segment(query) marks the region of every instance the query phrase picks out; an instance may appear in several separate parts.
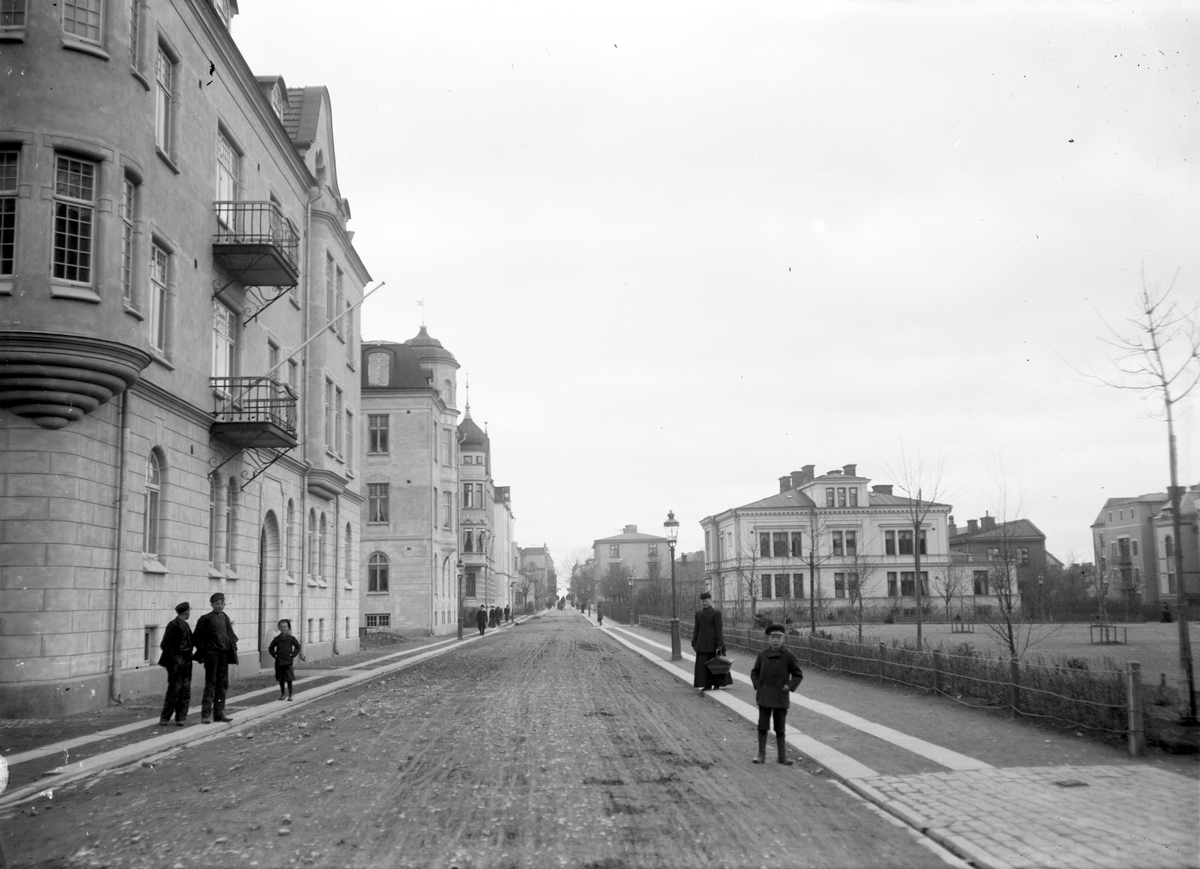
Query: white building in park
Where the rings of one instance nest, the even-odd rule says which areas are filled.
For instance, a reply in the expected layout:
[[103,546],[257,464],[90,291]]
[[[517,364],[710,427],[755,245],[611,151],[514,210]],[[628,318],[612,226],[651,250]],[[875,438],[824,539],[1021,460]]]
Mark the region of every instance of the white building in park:
[[923,501],[918,512],[923,516],[918,533],[914,526],[914,500],[893,494],[891,485],[873,484],[850,464],[817,476],[811,464],[780,479],[778,492],[760,500],[712,514],[701,520],[705,541],[705,577],[718,605],[740,611],[778,610],[782,617],[807,620],[811,600],[820,618],[845,618],[858,602],[874,616],[885,617],[885,612],[914,613],[917,580],[914,556],[919,552],[921,592],[926,605],[934,608],[948,583],[968,584],[949,558],[947,523],[951,505]]

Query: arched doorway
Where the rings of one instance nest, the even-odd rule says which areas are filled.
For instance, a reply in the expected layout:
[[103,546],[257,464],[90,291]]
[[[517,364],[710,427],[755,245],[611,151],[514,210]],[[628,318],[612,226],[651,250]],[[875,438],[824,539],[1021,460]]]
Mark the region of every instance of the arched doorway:
[[261,530],[258,572],[258,651],[261,670],[272,667],[272,661],[267,649],[275,633],[280,611],[279,587],[280,565],[280,535],[278,522],[274,511],[268,511]]

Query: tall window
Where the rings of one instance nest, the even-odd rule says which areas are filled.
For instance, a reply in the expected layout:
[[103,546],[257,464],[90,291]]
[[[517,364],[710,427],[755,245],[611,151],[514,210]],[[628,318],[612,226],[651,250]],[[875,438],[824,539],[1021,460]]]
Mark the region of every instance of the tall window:
[[[218,130],[216,148],[217,167],[215,199],[221,202],[230,202],[238,199],[238,189],[240,162],[239,156],[231,141],[226,137],[222,131]],[[218,218],[227,229],[232,228],[233,214],[232,205],[218,210]]]
[[321,511],[318,529],[318,545],[317,572],[318,580],[322,580],[331,574],[328,561],[330,554],[327,542],[329,535],[329,526],[326,514]]
[[138,45],[140,26],[140,0],[130,0],[129,38],[130,48],[130,65],[135,71],[138,67],[139,55],[139,45]]
[[345,581],[348,584],[352,583],[353,579],[351,568],[352,538],[352,526],[347,522],[344,535],[344,555],[342,563],[342,574]]
[[473,483],[463,483],[463,509],[475,507],[473,496]]
[[452,494],[447,491],[442,491],[442,502],[443,528],[450,528],[452,524]]
[[238,497],[238,486],[236,478],[230,477],[228,481],[228,487],[226,492],[225,513],[225,552],[224,563],[232,569],[236,564],[236,544]]
[[344,395],[343,390],[339,387],[335,387],[334,426],[335,441],[334,445],[334,452],[339,456],[343,455],[343,443],[344,429],[342,421],[344,414]]
[[389,522],[389,483],[368,483],[368,522]]
[[370,414],[368,418],[369,438],[369,452],[385,454],[389,452],[389,416],[385,414]]
[[858,507],[858,488],[849,488],[849,507]]
[[235,316],[229,308],[214,299],[212,303],[212,378],[228,378],[234,375],[236,336]]
[[1174,558],[1174,550],[1173,537],[1170,535],[1166,535],[1164,542],[1165,556],[1168,558]]
[[885,536],[885,555],[896,555],[896,531],[889,530],[884,532]]
[[319,571],[319,555],[317,535],[317,522],[315,508],[309,512],[307,537],[308,555],[308,576],[310,582],[314,582]]
[[209,524],[208,561],[213,564],[218,563],[218,520],[219,486],[218,477],[210,477],[209,508]]
[[451,450],[451,435],[449,429],[442,429],[442,460],[444,465],[451,465],[453,460],[453,454]]
[[[15,241],[16,211],[18,184],[18,164],[19,152],[14,150],[0,150],[0,278],[13,276],[15,267]],[[4,18],[0,16],[0,25],[4,22]]]
[[840,557],[844,555],[843,539],[843,532],[839,531],[831,531],[832,555],[835,556]]
[[898,551],[900,555],[911,555],[914,553],[913,546],[913,532],[910,530],[902,530],[897,532],[898,536]]
[[98,44],[102,41],[103,0],[62,0],[62,23],[63,31],[80,41]]
[[790,554],[794,557],[802,557],[802,532],[790,532]]
[[473,532],[470,528],[464,531],[463,546],[463,552],[473,552]]
[[121,205],[119,209],[121,224],[121,281],[123,297],[126,302],[131,302],[133,294],[132,285],[134,251],[133,252],[134,230],[134,222],[136,214],[137,186],[134,181],[127,177],[123,181]]
[[476,573],[473,571],[467,571],[464,580],[464,596],[471,598],[475,597],[477,592],[476,585]]
[[834,507],[835,488],[826,488],[826,507]]
[[847,495],[846,488],[840,486],[837,490],[837,503],[838,507],[847,507]]
[[160,516],[162,479],[159,459],[155,453],[151,452],[147,459],[146,473],[144,490],[145,498],[145,506],[143,528],[143,552],[147,555],[157,557],[160,552]]
[[346,435],[345,460],[348,473],[352,473],[354,468],[355,436],[354,413],[347,408],[346,413]]
[[169,274],[169,256],[166,250],[154,242],[151,252],[150,275],[150,302],[148,316],[151,346],[160,351],[166,351],[166,342],[167,285]]
[[94,162],[58,155],[56,159],[56,174],[53,253],[53,277],[75,283],[90,284],[92,280],[93,235],[96,167]]
[[389,563],[387,557],[383,553],[375,552],[368,558],[368,592],[388,592],[388,573]]
[[989,593],[988,588],[988,570],[973,570],[973,591],[975,595],[986,595]]
[[759,532],[759,555],[763,558],[770,558],[770,532]]
[[332,451],[333,443],[333,428],[334,384],[328,377],[325,381],[324,398],[324,441],[326,449]]
[[772,556],[776,558],[785,558],[788,554],[788,536],[787,532],[772,532]]
[[619,552],[619,544],[610,544],[609,549],[609,557],[612,559],[616,559],[620,557]]
[[[336,295],[334,308],[331,312],[331,318],[341,315],[345,307],[344,276],[342,269],[339,266],[336,270]],[[344,336],[345,319],[344,317],[338,321],[335,330],[339,336]]]
[[295,534],[295,508],[293,499],[289,499],[287,505],[286,513],[285,536],[284,552],[285,568],[289,574],[294,571],[295,563],[293,550],[296,543]]
[[327,323],[332,320],[335,315],[334,301],[335,297],[335,264],[332,256],[327,253],[325,267],[325,290],[326,306],[325,315]]
[[850,530],[845,532],[845,552],[846,556],[852,557],[857,554],[856,537],[856,531]]
[[155,74],[155,144],[164,154],[170,154],[173,143],[171,139],[171,103],[174,73],[174,64],[161,45],[157,48]]
[[772,578],[772,574],[763,574],[761,577],[761,599],[765,600],[769,600],[773,598]]

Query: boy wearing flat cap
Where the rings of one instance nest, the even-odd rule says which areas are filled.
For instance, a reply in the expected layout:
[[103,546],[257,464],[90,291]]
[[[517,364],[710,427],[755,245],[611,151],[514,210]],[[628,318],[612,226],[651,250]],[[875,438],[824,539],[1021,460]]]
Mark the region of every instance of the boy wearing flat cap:
[[765,757],[768,727],[773,718],[778,754],[778,763],[791,766],[794,762],[787,758],[785,736],[787,711],[790,705],[790,694],[798,688],[803,678],[803,674],[796,658],[791,651],[783,647],[785,628],[780,624],[771,624],[765,629],[768,647],[758,654],[750,674],[752,684],[756,691],[756,700],[759,710],[758,733],[758,754],[752,763],[765,764]]
[[190,704],[192,667],[192,631],[188,622],[190,615],[190,603],[182,602],[175,607],[176,617],[165,627],[160,646],[162,652],[158,664],[167,670],[168,686],[159,721],[160,726],[170,725],[173,714],[176,726],[184,726]]
[[229,618],[224,614],[225,596],[218,592],[209,597],[212,611],[200,616],[193,636],[195,647],[194,657],[203,664],[205,671],[205,685],[202,699],[201,724],[210,724],[215,721],[228,723],[232,721],[224,712],[228,681],[228,668],[230,664],[237,664],[237,638]]

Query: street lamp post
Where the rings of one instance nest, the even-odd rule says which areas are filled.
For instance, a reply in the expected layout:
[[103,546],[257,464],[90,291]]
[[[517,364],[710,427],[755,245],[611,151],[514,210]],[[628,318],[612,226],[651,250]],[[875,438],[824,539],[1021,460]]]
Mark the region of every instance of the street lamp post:
[[632,627],[634,623],[633,611],[634,601],[634,593],[635,589],[634,582],[634,578],[630,576],[629,580],[630,598],[630,602],[629,604],[630,608],[629,623]]
[[515,618],[515,591],[516,581],[511,581],[509,588],[509,602],[510,622],[514,616]]
[[463,594],[464,562],[460,559],[456,563],[458,584],[458,618],[457,637],[460,641],[463,635],[464,605]]
[[1045,579],[1043,574],[1039,573],[1037,577],[1038,595],[1038,601],[1041,621],[1045,621],[1045,612],[1046,610],[1044,596],[1044,585]]
[[677,613],[677,602],[675,568],[675,550],[679,528],[679,522],[675,520],[673,511],[669,511],[667,519],[664,523],[664,528],[667,534],[671,565],[672,612],[671,625],[671,661],[682,661],[680,633],[680,624]]

